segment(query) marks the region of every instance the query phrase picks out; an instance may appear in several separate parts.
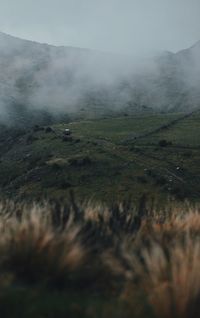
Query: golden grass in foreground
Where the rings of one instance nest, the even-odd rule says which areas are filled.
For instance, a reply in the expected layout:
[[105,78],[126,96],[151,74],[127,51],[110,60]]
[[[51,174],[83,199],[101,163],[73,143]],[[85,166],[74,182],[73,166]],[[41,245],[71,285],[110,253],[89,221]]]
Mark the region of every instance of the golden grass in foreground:
[[[145,206],[134,212],[123,205],[114,207],[110,209],[101,207],[77,206],[73,204],[63,207],[55,204],[31,205],[18,205],[10,202],[0,204],[0,264],[1,276],[8,274],[10,287],[17,281],[22,283],[49,286],[53,289],[72,290],[79,292],[96,293],[99,298],[114,299],[117,303],[126,304],[126,309],[120,315],[115,312],[115,306],[110,310],[111,317],[175,317],[200,317],[200,216],[198,208],[174,208],[166,213],[149,212]],[[0,279],[1,289],[3,290],[5,283]],[[101,312],[106,312],[104,307]]]

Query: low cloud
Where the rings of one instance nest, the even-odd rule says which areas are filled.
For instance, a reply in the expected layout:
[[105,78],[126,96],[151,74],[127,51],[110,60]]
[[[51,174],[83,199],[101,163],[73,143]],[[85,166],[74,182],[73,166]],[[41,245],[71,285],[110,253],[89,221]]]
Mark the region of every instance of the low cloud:
[[0,109],[1,121],[7,122],[11,119],[14,109],[22,107],[28,110],[45,110],[54,115],[61,113],[73,113],[84,107],[93,107],[98,106],[112,111],[122,109],[129,106],[133,108],[144,106],[162,110],[192,108],[200,104],[200,64],[199,60],[200,42],[188,50],[182,51],[176,54],[166,52],[155,58],[139,60],[133,59],[129,56],[100,53],[102,52],[81,49],[49,46],[22,40],[1,34],[0,39],[1,50],[0,55]]

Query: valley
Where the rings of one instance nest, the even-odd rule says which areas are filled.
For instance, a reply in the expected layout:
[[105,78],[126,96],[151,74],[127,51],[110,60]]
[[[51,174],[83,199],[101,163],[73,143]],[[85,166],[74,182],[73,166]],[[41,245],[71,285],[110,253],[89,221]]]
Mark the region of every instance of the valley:
[[[183,113],[172,113],[164,114],[160,113],[138,114],[134,116],[109,117],[104,119],[92,120],[79,120],[71,122],[64,122],[53,124],[49,126],[34,126],[22,131],[17,130],[11,134],[6,133],[0,140],[1,155],[0,160],[0,181],[1,195],[21,199],[40,199],[45,198],[66,199],[71,191],[81,200],[91,200],[108,203],[130,199],[136,202],[144,193],[148,198],[164,202],[170,198],[174,200],[198,200],[200,192],[200,169],[199,165],[200,155],[200,111],[187,114]],[[72,132],[70,137],[65,136],[64,132],[67,127]]]
[[0,318],[200,318],[200,70],[200,44],[199,1],[136,1],[46,0],[42,1],[24,0],[18,1],[0,0],[1,5],[0,44]]

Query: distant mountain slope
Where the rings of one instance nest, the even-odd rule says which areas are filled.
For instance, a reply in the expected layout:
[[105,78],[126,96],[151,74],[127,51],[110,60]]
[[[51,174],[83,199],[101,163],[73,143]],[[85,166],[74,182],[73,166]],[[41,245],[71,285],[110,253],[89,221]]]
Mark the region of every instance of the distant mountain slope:
[[0,33],[0,106],[1,118],[13,122],[22,121],[27,122],[27,117],[32,118],[37,114],[49,112],[54,116],[60,114],[78,111],[92,110],[97,113],[101,111],[113,111],[123,109],[132,112],[149,108],[174,111],[183,111],[193,109],[200,106],[200,42],[188,49],[175,54],[166,52],[153,60],[146,61],[138,66],[130,59],[120,56],[83,49],[68,47],[57,47],[24,40]]
[[100,105],[107,107],[117,101],[120,106],[119,96],[117,96],[115,91],[116,83],[123,72],[126,73],[125,68],[126,61],[122,61],[121,57],[85,49],[74,48],[70,47],[57,47],[45,44],[41,44],[29,41],[18,39],[11,36],[0,33],[0,107],[1,113],[4,117],[15,120],[16,112],[21,108],[23,113],[24,107],[32,111],[41,110],[50,111],[54,114],[61,112],[73,112],[89,105],[94,106]]
[[142,99],[142,103],[146,104],[154,108],[172,111],[189,111],[200,107],[200,42],[190,48],[177,53],[165,52],[154,59],[153,64],[147,73],[142,74],[140,83],[138,92],[140,92],[140,99]]

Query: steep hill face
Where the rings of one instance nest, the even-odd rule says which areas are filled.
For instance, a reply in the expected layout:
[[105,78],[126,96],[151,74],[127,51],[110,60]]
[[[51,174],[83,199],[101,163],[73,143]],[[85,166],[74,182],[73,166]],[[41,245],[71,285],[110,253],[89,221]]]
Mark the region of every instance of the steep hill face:
[[[15,38],[1,33],[0,36],[0,108],[2,117],[16,122],[16,115],[21,121],[22,117],[27,111],[37,113],[41,111],[51,111],[54,115],[63,111],[72,111],[76,110],[82,100],[86,98],[88,93],[92,94],[96,87],[101,90],[102,79],[98,71],[99,65],[108,66],[107,55],[82,49],[59,47],[36,43]],[[25,122],[27,117],[25,116]]]
[[184,50],[176,54],[176,57],[178,65],[180,69],[180,75],[181,75],[183,79],[183,83],[185,84],[188,100],[188,104],[200,106],[200,41],[193,46],[189,49],[188,50]]
[[[153,60],[151,65],[150,72],[142,74],[139,89],[135,91],[139,93],[143,103],[157,109],[168,111],[190,111],[200,107],[200,42],[199,42],[190,48],[177,53],[165,52],[161,55]],[[138,85],[137,79],[136,82]]]
[[65,47],[57,47],[19,39],[0,32],[0,105],[1,119],[16,123],[20,121],[24,124],[36,118],[46,118],[47,113],[54,117],[64,113],[84,112],[96,114],[123,109],[128,112],[132,112],[152,108],[167,111],[187,111],[199,107],[200,101],[200,42],[189,49],[181,51],[176,54],[167,52],[152,60],[146,61],[138,66],[131,59],[84,49]]

